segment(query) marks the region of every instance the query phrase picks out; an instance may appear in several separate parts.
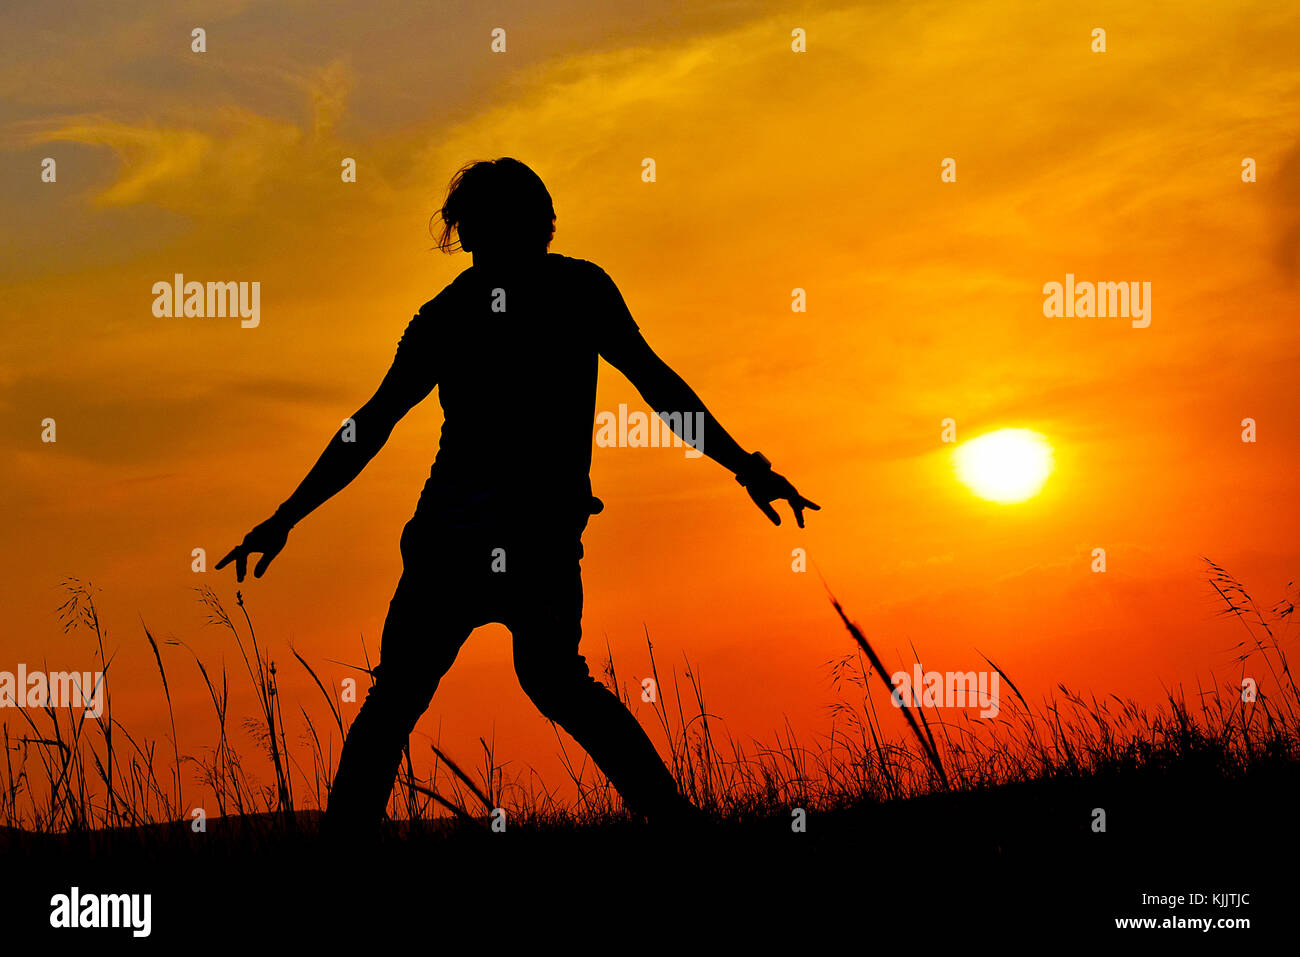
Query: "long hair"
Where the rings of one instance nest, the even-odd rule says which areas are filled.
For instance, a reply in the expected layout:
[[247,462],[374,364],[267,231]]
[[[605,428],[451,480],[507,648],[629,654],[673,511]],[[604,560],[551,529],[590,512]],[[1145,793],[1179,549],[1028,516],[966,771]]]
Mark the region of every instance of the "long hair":
[[[462,167],[452,178],[442,208],[430,219],[430,232],[436,236],[438,248],[449,254],[462,248],[461,237],[462,227],[467,224],[476,235],[490,236],[492,241],[516,246],[549,248],[555,232],[555,214],[552,199],[540,177],[524,163],[509,157],[473,162]],[[435,222],[441,219],[441,227],[434,233]]]

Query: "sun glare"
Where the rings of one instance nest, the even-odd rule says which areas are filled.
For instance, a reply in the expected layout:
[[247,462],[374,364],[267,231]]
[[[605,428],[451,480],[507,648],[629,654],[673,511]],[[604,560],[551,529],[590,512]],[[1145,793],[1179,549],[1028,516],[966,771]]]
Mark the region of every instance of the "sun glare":
[[959,479],[977,495],[991,501],[1007,504],[1025,501],[1040,491],[1054,467],[1052,447],[1042,434],[1026,429],[1001,429],[978,437],[961,444],[954,451],[956,472]]

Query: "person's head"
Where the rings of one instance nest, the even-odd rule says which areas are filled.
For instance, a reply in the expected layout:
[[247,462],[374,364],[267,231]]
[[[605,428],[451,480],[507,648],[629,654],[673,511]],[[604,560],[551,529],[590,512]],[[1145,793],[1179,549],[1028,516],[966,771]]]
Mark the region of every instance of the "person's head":
[[541,254],[546,252],[554,235],[556,218],[551,197],[539,176],[526,165],[512,158],[504,157],[494,160],[474,162],[461,168],[451,180],[444,204],[433,220],[441,219],[441,227],[437,235],[439,248],[449,253],[458,249],[491,255]]

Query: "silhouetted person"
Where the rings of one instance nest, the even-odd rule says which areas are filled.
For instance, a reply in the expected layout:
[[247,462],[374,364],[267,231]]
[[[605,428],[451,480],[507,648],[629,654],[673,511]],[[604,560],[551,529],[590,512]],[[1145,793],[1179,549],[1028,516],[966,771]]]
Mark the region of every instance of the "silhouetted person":
[[747,454],[710,415],[692,389],[657,356],[642,337],[613,281],[594,263],[548,252],[556,222],[551,197],[537,174],[514,159],[469,164],[455,174],[442,210],[441,249],[453,252],[453,231],[474,262],[411,320],[399,342],[393,364],[373,397],[352,416],[354,436],[345,423],[293,495],[216,565],[233,562],[242,582],[249,554],[260,553],[253,575],[260,578],[294,525],[355,478],[408,411],[438,387],[444,414],[439,450],[416,509],[400,538],[404,568],[386,617],[374,682],[347,736],[326,813],[330,827],[368,830],[381,822],[408,737],[472,629],[487,622],[503,622],[512,632],[514,664],[521,686],[539,709],[577,739],[619,791],[629,809],[655,820],[692,814],[641,726],[615,695],[590,675],[580,648],[582,535],[590,515],[601,510],[589,481],[598,360],[601,356],[626,375],[654,410],[701,417],[703,432],[693,437],[700,450],[732,471],[773,524],[781,521],[771,502],[787,500],[801,528],[804,508],[817,509],[757,453]]

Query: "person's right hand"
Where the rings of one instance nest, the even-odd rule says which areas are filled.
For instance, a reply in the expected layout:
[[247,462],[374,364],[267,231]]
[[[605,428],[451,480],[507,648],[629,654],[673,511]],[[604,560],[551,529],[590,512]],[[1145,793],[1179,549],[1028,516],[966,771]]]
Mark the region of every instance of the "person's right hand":
[[244,538],[241,544],[232,549],[214,568],[218,571],[233,560],[236,568],[237,582],[243,582],[245,576],[248,557],[251,553],[258,553],[262,556],[254,566],[254,577],[260,578],[273,559],[277,556],[286,544],[289,528],[273,517],[254,527]]

